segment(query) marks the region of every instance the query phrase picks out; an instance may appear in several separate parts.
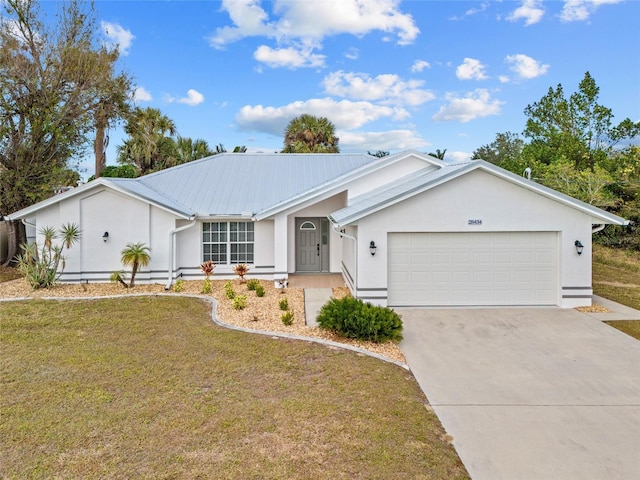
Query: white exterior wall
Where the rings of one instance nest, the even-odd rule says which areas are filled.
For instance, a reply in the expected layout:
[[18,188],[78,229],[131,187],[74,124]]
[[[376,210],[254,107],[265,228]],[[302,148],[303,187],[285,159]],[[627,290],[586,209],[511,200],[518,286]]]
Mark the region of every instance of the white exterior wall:
[[[358,223],[358,294],[362,297],[369,297],[376,303],[386,305],[387,277],[387,240],[389,232],[486,232],[509,231],[550,231],[559,232],[559,281],[558,304],[566,308],[590,304],[591,286],[591,217],[576,210],[482,171],[475,171],[362,219]],[[582,256],[577,255],[574,245],[575,240],[580,240],[585,246]],[[369,252],[369,243],[372,239],[377,244],[377,254],[372,257]],[[482,225],[469,225],[468,220],[482,220]]]
[[[199,268],[203,261],[202,246],[202,228],[203,222],[214,221],[251,221],[246,219],[234,218],[214,218],[205,220],[198,220],[194,226],[176,234],[176,260],[174,276],[189,279],[203,279],[204,275]],[[271,278],[274,271],[275,260],[274,241],[274,220],[264,220],[259,222],[254,222],[254,264],[250,265],[249,278],[265,275]],[[234,278],[233,265],[219,265],[215,267],[214,273],[219,279]],[[177,226],[188,225],[189,221],[179,221]]]
[[[409,156],[371,173],[350,183],[348,193],[349,199],[353,198],[368,192],[381,186],[415,172],[424,169],[430,165],[423,160],[413,156]],[[438,169],[434,165],[433,170]]]
[[[57,228],[67,223],[77,223],[81,230],[81,238],[79,244],[64,252],[67,257],[65,270],[61,280],[73,282],[97,281],[108,282],[111,272],[123,269],[120,258],[122,249],[129,243],[143,242],[150,247],[151,262],[137,274],[136,281],[142,283],[166,278],[168,263],[168,233],[175,224],[175,217],[166,211],[106,188],[88,191],[84,194],[68,198],[37,213],[36,220],[38,230],[45,225]],[[105,232],[109,233],[107,241],[102,240]],[[42,237],[38,234],[38,241],[42,242]]]

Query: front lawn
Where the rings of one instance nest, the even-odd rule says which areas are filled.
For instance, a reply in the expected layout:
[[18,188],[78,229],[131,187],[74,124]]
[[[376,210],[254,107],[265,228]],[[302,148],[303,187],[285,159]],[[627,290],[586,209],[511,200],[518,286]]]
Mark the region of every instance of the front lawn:
[[0,389],[0,452],[0,478],[118,478],[315,479],[469,478],[434,414],[425,407],[426,400],[411,374],[397,366],[355,353],[300,341],[290,341],[223,329],[210,322],[210,305],[198,299],[178,297],[137,297],[86,301],[34,301],[0,303]]
[[[640,253],[594,245],[593,262],[593,283],[594,293],[601,296],[636,309],[640,310]],[[610,325],[639,340],[640,340],[640,320],[623,320],[619,321],[606,322]]]
[[593,260],[593,286],[595,294],[628,306],[640,310],[640,253],[594,245]]

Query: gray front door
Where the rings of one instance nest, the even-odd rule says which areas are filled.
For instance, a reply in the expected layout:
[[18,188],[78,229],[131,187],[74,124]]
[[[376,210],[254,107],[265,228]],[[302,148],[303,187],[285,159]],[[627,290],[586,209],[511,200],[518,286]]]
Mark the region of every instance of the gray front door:
[[319,218],[296,218],[296,271],[303,272],[321,272],[321,223]]

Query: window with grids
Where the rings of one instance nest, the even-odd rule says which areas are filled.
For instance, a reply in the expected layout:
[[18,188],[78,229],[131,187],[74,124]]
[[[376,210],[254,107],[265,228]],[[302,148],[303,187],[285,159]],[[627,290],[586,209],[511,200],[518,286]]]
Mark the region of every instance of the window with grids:
[[217,264],[232,264],[245,263],[249,264],[254,263],[254,226],[253,222],[246,222],[233,221],[229,222],[203,222],[203,261],[210,260]]

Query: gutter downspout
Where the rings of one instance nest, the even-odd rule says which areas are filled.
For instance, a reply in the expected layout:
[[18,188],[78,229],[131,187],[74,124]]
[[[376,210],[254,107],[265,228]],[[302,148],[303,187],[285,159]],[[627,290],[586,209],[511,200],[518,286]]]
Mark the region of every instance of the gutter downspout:
[[190,218],[191,222],[189,224],[173,229],[169,234],[169,256],[168,277],[167,282],[165,286],[165,291],[169,290],[171,286],[173,278],[173,271],[175,248],[175,234],[192,227],[195,225],[196,221],[195,214]]
[[602,231],[605,227],[607,225],[603,224],[602,224],[592,227],[592,234]]
[[353,240],[354,244],[354,258],[355,268],[353,273],[354,285],[354,296],[357,300],[358,296],[357,292],[358,290],[357,286],[358,258],[357,237],[342,232],[337,230],[338,226],[332,222],[332,230],[337,234]]

